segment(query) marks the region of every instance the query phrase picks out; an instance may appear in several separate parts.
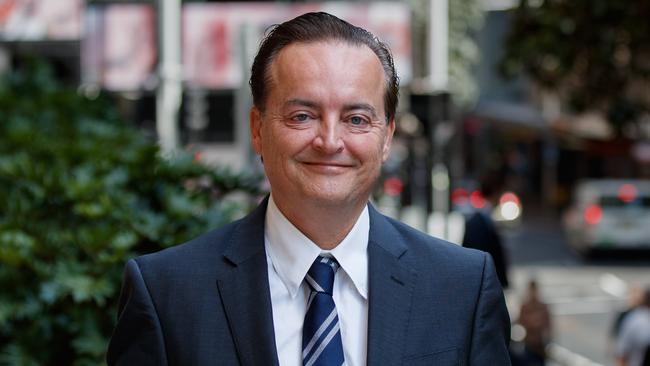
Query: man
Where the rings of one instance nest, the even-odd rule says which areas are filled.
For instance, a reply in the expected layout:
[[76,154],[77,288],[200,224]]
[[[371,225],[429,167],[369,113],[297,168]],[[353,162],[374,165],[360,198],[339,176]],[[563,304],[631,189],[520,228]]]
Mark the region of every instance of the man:
[[486,200],[486,208],[478,209],[470,214],[466,221],[464,234],[462,242],[462,246],[484,251],[490,254],[495,265],[497,276],[501,285],[505,289],[509,287],[508,275],[508,262],[506,253],[502,243],[501,236],[495,223],[491,216],[491,211],[498,203],[501,191],[498,179],[492,175],[488,175],[481,180],[481,185],[480,189],[483,196]]
[[119,320],[108,351],[108,364],[160,365],[508,365],[509,318],[492,262],[486,254],[439,241],[380,214],[367,201],[388,152],[393,135],[398,83],[389,49],[367,32],[325,13],[308,13],[277,26],[266,36],[254,61],[250,81],[254,102],[249,118],[253,147],[262,158],[272,193],[255,211],[245,218],[181,246],[131,260],[126,267]]
[[617,343],[617,361],[619,366],[642,366],[647,364],[650,360],[647,359],[647,354],[650,347],[650,288],[646,288],[643,293],[641,304],[629,313],[622,322],[619,333]]
[[552,334],[552,327],[550,313],[547,304],[542,301],[539,291],[537,281],[534,279],[529,280],[526,294],[520,308],[518,322],[525,330],[523,356],[522,365],[531,366],[544,366],[546,363],[546,347],[550,343]]
[[637,308],[642,305],[644,298],[644,290],[641,286],[636,284],[632,284],[628,289],[627,299],[627,303],[625,308],[618,313],[613,322],[610,332],[609,336],[614,342],[618,339],[622,325],[627,316],[631,314]]

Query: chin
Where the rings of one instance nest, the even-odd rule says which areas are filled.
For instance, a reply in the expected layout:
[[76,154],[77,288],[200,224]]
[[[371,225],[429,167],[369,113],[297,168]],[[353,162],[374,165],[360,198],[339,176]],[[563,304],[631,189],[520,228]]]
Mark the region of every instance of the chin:
[[358,192],[351,192],[348,190],[318,190],[320,191],[306,192],[306,199],[322,207],[333,207],[331,206],[339,207],[353,205],[361,200],[360,196]]

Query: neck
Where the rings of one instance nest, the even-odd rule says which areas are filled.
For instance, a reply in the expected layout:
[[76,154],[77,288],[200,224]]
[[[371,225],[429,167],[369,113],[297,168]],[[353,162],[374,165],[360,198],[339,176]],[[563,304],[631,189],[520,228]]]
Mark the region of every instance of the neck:
[[274,201],[281,213],[300,231],[323,250],[331,250],[339,245],[352,229],[367,204],[367,200],[354,205],[344,206],[311,205],[307,204],[297,207],[293,207],[288,203]]

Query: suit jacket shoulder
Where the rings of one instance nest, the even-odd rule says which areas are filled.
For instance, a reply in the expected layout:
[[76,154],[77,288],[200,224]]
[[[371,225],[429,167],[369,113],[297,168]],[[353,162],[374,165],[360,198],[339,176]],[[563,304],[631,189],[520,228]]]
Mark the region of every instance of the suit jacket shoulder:
[[372,210],[369,247],[370,263],[369,333],[369,364],[454,365],[509,365],[507,345],[509,340],[509,319],[502,291],[497,279],[492,261],[486,253],[447,242],[430,236]]
[[266,206],[264,203],[246,217],[180,245],[133,259],[127,264],[119,308],[119,320],[110,343],[107,357],[108,365],[203,365],[214,364],[215,360],[224,365],[236,365],[275,364],[276,357],[269,296],[266,257],[264,249],[264,215]]
[[160,281],[169,282],[170,278],[195,278],[204,274],[214,274],[224,260],[223,255],[228,249],[241,229],[241,225],[245,225],[245,219],[241,219],[206,233],[185,243],[174,246],[154,253],[143,255],[134,259],[138,264],[141,270],[145,274],[147,282],[155,282]]
[[461,246],[429,235],[409,226],[404,223],[383,215],[373,210],[371,225],[372,238],[381,246],[394,254],[405,255],[404,260],[416,267],[429,264],[433,262],[451,269],[468,270],[480,268],[485,260],[484,255],[481,251],[465,248]]

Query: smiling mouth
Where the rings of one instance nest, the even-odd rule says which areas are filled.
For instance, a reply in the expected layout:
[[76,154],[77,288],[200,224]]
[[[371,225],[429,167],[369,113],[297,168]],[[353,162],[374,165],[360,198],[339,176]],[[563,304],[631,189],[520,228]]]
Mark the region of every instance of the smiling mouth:
[[314,167],[333,168],[350,168],[354,165],[350,164],[340,163],[332,161],[303,161],[302,163],[308,166]]
[[348,171],[354,165],[332,162],[303,162],[303,164],[307,170],[309,170],[316,174],[335,175],[342,174]]
[[302,163],[309,166],[319,167],[323,167],[344,168],[348,168],[353,166],[349,164],[338,163],[332,162],[304,162]]

